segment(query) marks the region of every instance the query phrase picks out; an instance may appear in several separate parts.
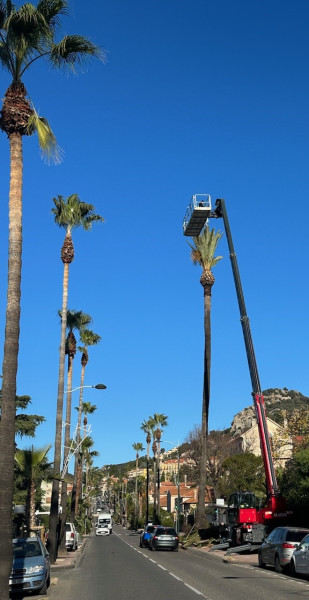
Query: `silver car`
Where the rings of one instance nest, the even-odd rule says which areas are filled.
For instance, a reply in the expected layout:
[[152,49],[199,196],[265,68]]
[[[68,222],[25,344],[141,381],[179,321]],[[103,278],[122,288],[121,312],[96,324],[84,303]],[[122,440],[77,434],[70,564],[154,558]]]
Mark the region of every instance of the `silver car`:
[[260,567],[264,568],[268,565],[274,566],[277,573],[280,573],[284,570],[288,570],[290,566],[290,562],[295,549],[304,537],[309,533],[309,529],[296,527],[276,527],[269,535],[262,544],[259,550],[258,558]]
[[295,550],[292,556],[290,566],[290,572],[292,576],[296,576],[298,574],[302,574],[309,575],[309,534],[302,539],[300,543]]

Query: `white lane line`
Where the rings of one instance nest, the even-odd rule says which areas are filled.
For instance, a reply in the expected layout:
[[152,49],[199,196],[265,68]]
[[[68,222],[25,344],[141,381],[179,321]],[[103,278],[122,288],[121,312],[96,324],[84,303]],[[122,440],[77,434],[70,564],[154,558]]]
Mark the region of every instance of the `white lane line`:
[[190,589],[191,590],[198,595],[204,596],[201,592],[194,587],[184,582],[184,585]]
[[170,575],[177,580],[181,582],[183,582],[183,580],[171,572],[169,572],[169,576]]
[[166,571],[168,570],[160,564],[158,563],[157,563],[157,566],[163,570]]
[[[155,564],[157,564],[155,560],[152,559],[147,557],[149,561]],[[143,556],[145,556],[144,554]]]

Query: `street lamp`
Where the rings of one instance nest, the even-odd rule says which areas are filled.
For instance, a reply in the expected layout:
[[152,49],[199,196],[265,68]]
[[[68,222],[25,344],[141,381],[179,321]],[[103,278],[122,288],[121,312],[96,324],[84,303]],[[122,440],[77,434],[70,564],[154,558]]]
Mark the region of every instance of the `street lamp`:
[[164,439],[162,443],[168,443],[177,448],[177,497],[178,495],[177,502],[177,518],[176,529],[179,534],[180,528],[180,463],[179,444],[179,440],[177,444],[177,445],[173,442]]
[[101,383],[98,384],[94,385],[89,385],[79,386],[71,390],[65,390],[64,393],[70,393],[75,391],[79,389],[90,388],[98,389],[100,390],[105,389],[108,387]]

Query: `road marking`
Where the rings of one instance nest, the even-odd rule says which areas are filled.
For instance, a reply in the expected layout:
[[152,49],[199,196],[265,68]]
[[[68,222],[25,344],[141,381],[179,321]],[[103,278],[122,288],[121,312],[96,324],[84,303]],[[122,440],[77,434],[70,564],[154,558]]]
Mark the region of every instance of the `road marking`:
[[184,582],[184,585],[194,592],[199,595],[204,596],[201,592],[194,587]]
[[169,572],[169,576],[170,575],[177,580],[183,582],[183,580],[171,572]]
[[161,565],[162,564],[157,563],[159,568],[160,568],[165,571],[167,571],[167,569]]

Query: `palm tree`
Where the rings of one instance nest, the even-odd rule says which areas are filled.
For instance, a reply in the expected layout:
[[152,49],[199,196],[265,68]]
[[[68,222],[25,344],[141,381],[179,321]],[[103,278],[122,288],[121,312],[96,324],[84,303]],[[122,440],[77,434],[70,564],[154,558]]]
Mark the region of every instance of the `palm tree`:
[[139,453],[144,450],[142,443],[133,443],[132,446],[133,448],[136,452],[136,470],[135,491],[135,527],[137,530],[138,524],[139,513],[138,492],[137,486],[138,480],[138,467]]
[[45,448],[39,449],[34,449],[33,445],[30,449],[17,449],[15,455],[15,459],[23,475],[26,482],[26,488],[27,492],[26,501],[26,535],[29,536],[31,528],[33,530],[36,524],[35,517],[35,503],[36,487],[38,479],[42,480],[45,474],[50,467],[50,463],[46,462],[46,457],[51,447],[51,444]]
[[149,518],[149,459],[150,445],[152,438],[153,424],[149,417],[148,422],[146,419],[141,425],[141,430],[146,434],[147,452],[147,460],[146,481],[146,525],[148,524]]
[[49,155],[57,153],[57,144],[46,120],[39,117],[30,104],[22,79],[26,71],[39,59],[44,57],[55,68],[67,67],[72,70],[88,57],[100,57],[101,53],[97,47],[85,38],[77,35],[69,35],[56,43],[55,35],[59,29],[60,17],[67,12],[67,0],[40,0],[36,8],[28,2],[17,9],[11,0],[0,0],[0,64],[11,76],[11,84],[6,92],[0,118],[0,129],[8,136],[10,147],[9,231],[8,264],[8,280],[5,337],[4,347],[0,449],[1,462],[6,467],[0,469],[0,499],[2,530],[0,541],[0,561],[2,566],[0,574],[0,599],[7,598],[9,593],[9,577],[12,561],[11,526],[11,515],[14,468],[15,399],[19,344],[22,241],[22,193],[23,163],[22,140],[24,135],[30,135],[37,129],[41,146]]
[[[74,311],[67,310],[67,327],[69,331],[66,341],[65,353],[68,357],[67,387],[66,400],[66,408],[65,431],[64,440],[63,465],[65,465],[69,452],[70,440],[71,418],[72,381],[73,371],[73,362],[76,351],[76,339],[74,334],[74,330],[80,330],[91,322],[91,316],[81,311]],[[64,479],[61,486],[61,505],[62,509],[61,514],[61,521],[64,527],[66,522],[67,504],[67,481]],[[66,542],[65,535],[61,535],[61,552],[66,554]],[[59,314],[62,319],[62,314],[60,310]]]
[[203,270],[200,280],[204,290],[204,334],[205,338],[204,355],[204,373],[203,394],[202,417],[202,441],[198,493],[197,516],[196,521],[197,527],[201,528],[206,527],[205,504],[206,478],[206,471],[207,461],[206,450],[208,430],[208,424],[210,392],[211,352],[211,302],[212,286],[214,285],[215,279],[212,272],[212,268],[221,260],[221,256],[214,256],[218,244],[223,234],[207,227],[205,227],[201,234],[197,237],[192,237],[194,245],[189,244],[191,248],[191,258],[194,264],[199,264]]
[[162,413],[154,413],[153,418],[153,423],[156,428],[155,432],[155,436],[157,443],[157,509],[158,521],[160,524],[160,445],[162,432],[162,428],[167,426],[167,421],[168,417]]
[[[80,332],[80,341],[85,345],[82,347],[77,347],[82,354],[81,359],[81,370],[80,389],[78,413],[78,418],[76,438],[77,448],[81,439],[81,422],[83,398],[83,392],[85,368],[89,360],[88,347],[99,343],[101,339],[99,335],[88,329],[83,328]],[[78,510],[78,505],[76,504],[77,482],[78,469],[81,468],[79,457],[79,452],[75,452],[74,476],[71,505],[71,522],[74,522],[75,516]]]
[[[48,546],[52,564],[55,562],[57,553],[57,533],[58,513],[59,491],[59,479],[61,456],[62,426],[65,357],[66,341],[67,311],[69,267],[74,258],[74,248],[72,238],[72,230],[80,226],[86,231],[91,229],[93,221],[104,221],[101,216],[94,214],[94,207],[81,201],[76,193],[65,199],[61,195],[53,199],[54,205],[52,212],[54,215],[56,224],[60,227],[64,228],[66,232],[64,242],[61,251],[61,259],[64,265],[63,284],[63,296],[61,314],[61,334],[58,383],[55,442],[54,453],[54,471],[56,476],[53,482],[49,526]],[[60,537],[60,542],[65,533],[64,523],[62,522]]]
[[[78,466],[76,488],[76,499],[75,514],[78,515],[79,501],[81,497],[82,487],[82,476],[84,464],[84,458],[82,448],[79,454],[80,459]],[[84,414],[83,425],[83,437],[82,444],[85,445],[87,437],[87,426],[88,422],[87,415],[89,414],[93,414],[97,409],[96,405],[93,405],[89,402],[82,402],[82,413]],[[79,406],[75,408],[79,411]]]

